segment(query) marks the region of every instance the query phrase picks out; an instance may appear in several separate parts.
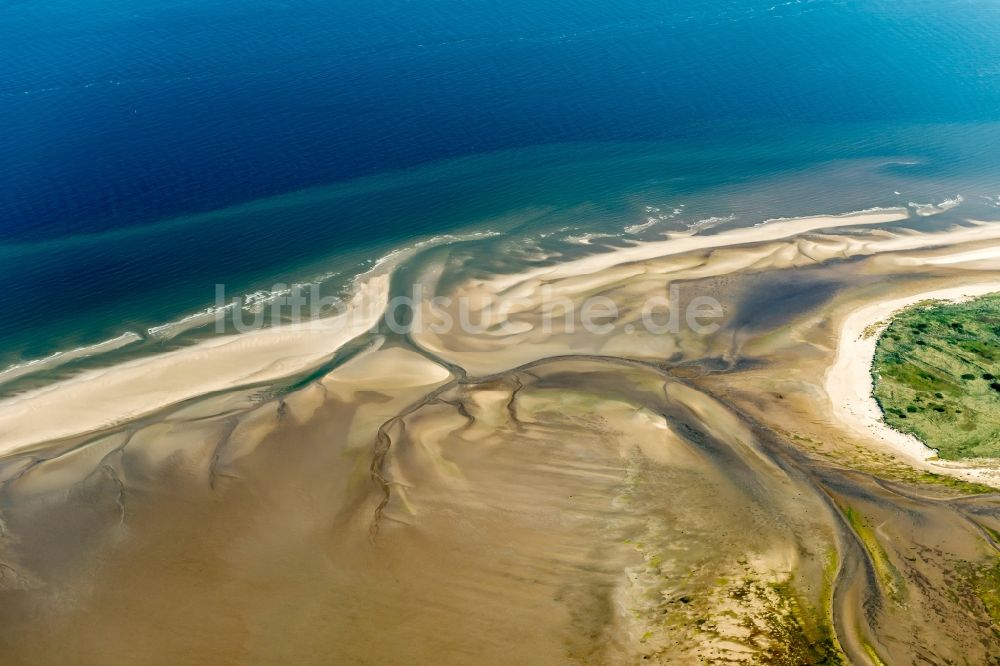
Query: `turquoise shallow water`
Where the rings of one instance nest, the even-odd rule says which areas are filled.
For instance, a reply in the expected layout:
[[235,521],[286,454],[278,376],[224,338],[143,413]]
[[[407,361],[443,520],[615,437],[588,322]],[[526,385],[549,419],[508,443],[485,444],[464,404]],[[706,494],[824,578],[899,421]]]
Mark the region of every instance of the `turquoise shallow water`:
[[[693,142],[557,144],[462,158],[255,201],[221,210],[149,224],[1,247],[5,269],[36,291],[52,290],[42,300],[25,300],[10,292],[4,332],[9,341],[4,356],[7,366],[90,345],[131,332],[145,338],[127,349],[133,353],[156,352],[212,332],[212,325],[166,336],[149,334],[214,306],[218,283],[229,297],[268,291],[283,283],[321,281],[325,293],[337,293],[382,256],[420,241],[442,237],[463,239],[483,270],[516,270],[538,248],[578,254],[659,237],[663,232],[704,227],[703,234],[725,227],[755,224],[770,218],[940,202],[962,197],[960,206],[923,224],[942,225],[967,218],[994,219],[1000,216],[998,178],[986,147],[996,140],[1000,129],[986,124],[895,128],[864,126],[801,129],[799,134],[755,135],[749,143],[736,136]],[[346,216],[364,219],[370,237],[339,240],[337,227],[328,223]],[[53,263],[70,266],[85,262],[88,270],[75,278],[52,282]],[[75,370],[80,363],[63,366],[51,378]]]
[[[333,292],[390,250],[441,234],[489,230],[505,235],[483,244],[483,265],[505,267],[498,250],[519,243],[563,243],[587,252],[596,245],[629,242],[712,218],[745,225],[769,218],[964,198],[948,219],[997,214],[1000,87],[996,73],[998,10],[989,2],[685,2],[563,3],[376,2],[353,8],[314,3],[60,1],[43,5],[16,2],[0,5],[5,60],[0,73],[0,281],[0,369],[132,332],[139,334],[212,306],[217,282],[233,295],[322,276]],[[136,351],[156,351],[185,340],[139,342]]]

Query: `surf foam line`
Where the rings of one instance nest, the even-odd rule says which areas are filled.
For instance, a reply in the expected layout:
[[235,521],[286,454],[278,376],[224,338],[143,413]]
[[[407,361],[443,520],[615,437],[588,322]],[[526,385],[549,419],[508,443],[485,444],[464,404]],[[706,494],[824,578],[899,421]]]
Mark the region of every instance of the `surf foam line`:
[[644,242],[625,248],[619,248],[568,261],[549,267],[541,267],[513,275],[499,275],[482,281],[498,294],[527,280],[536,279],[550,280],[592,274],[620,265],[688,253],[694,251],[777,240],[824,229],[845,226],[877,225],[910,219],[909,210],[901,208],[871,209],[837,215],[822,215],[794,218],[772,219],[751,227],[742,227],[708,235],[692,232],[668,235],[665,240]]
[[97,431],[205,394],[274,381],[306,371],[327,361],[341,347],[377,326],[389,303],[391,278],[399,265],[429,247],[496,236],[496,232],[478,232],[470,234],[437,236],[388,253],[352,280],[349,299],[337,315],[211,338],[183,348],[92,370],[0,401],[0,456],[57,440]]
[[0,385],[4,384],[34,373],[52,369],[79,359],[95,356],[117,350],[142,340],[142,336],[137,333],[129,331],[113,338],[91,345],[63,351],[58,351],[47,357],[32,360],[10,366],[0,372]]
[[308,369],[323,362],[346,343],[369,330],[379,321],[387,304],[391,271],[381,271],[357,282],[355,293],[342,315],[210,339],[185,348],[127,362],[106,368],[84,372],[74,377],[0,401],[0,431],[5,433],[0,446],[0,456],[32,445],[95,431],[206,394],[279,379]]
[[[157,340],[168,340],[188,331],[195,330],[215,324],[219,317],[235,310],[237,304],[231,302],[221,305],[217,304],[170,322],[148,328],[147,332],[150,337]],[[387,266],[394,265],[411,257],[417,252],[439,245],[478,240],[496,236],[499,232],[485,231],[465,234],[445,234],[423,240],[406,247],[395,249],[373,262],[366,273]],[[272,290],[260,289],[244,295],[239,299],[243,310],[249,312],[257,311],[277,299],[292,293],[297,289],[323,284],[342,274],[336,270],[312,277],[309,281],[294,282],[290,286]],[[358,278],[356,276],[349,285],[353,285]],[[349,286],[347,292],[353,291],[353,286]]]

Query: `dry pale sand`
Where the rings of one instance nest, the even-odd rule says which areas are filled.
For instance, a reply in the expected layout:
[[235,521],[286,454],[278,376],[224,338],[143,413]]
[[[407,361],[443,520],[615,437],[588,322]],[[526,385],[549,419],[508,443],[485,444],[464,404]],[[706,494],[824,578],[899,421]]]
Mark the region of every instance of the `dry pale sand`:
[[[565,353],[621,355],[636,358],[694,358],[721,352],[715,345],[732,343],[693,333],[686,325],[675,331],[650,333],[642,320],[644,307],[651,297],[671,297],[670,285],[690,285],[710,279],[741,279],[750,274],[765,274],[873,256],[886,277],[903,276],[953,256],[956,247],[1000,240],[1000,224],[975,222],[932,233],[864,228],[882,217],[857,216],[812,218],[805,221],[780,221],[754,228],[704,237],[692,236],[617,250],[558,265],[485,280],[469,280],[448,293],[454,304],[447,313],[457,322],[463,315],[456,304],[469,303],[469,320],[480,325],[480,330],[466,330],[456,327],[441,334],[429,326],[410,337],[423,348],[475,374],[489,374],[535,360]],[[592,335],[581,325],[579,308],[568,324],[561,303],[581,303],[593,296],[609,297],[618,311],[614,332]],[[856,229],[845,223],[842,231],[816,232],[813,225],[829,226],[831,219],[861,220],[862,226]],[[942,268],[988,271],[993,267],[981,261],[967,262],[955,261]],[[566,265],[580,267],[585,273],[563,275]],[[689,297],[708,294],[690,286],[684,288]],[[655,249],[662,255],[634,262]],[[424,317],[432,321],[434,313],[425,305]],[[738,243],[722,247],[720,237]],[[670,304],[680,312],[684,303]],[[813,230],[805,235],[793,235],[801,230]]]
[[[846,318],[841,326],[836,359],[825,375],[824,385],[834,416],[842,426],[862,437],[873,439],[892,448],[898,455],[919,466],[924,466],[927,460],[936,456],[936,452],[926,446],[914,436],[895,430],[885,423],[881,410],[872,393],[872,364],[879,336],[894,315],[907,307],[926,300],[956,301],[1000,291],[1000,280],[917,293],[890,300],[882,300],[859,307]],[[1000,480],[1000,470],[979,468],[967,469],[942,468],[941,471],[955,472],[996,485]]]
[[590,274],[622,264],[701,251],[714,248],[773,241],[832,227],[886,224],[907,219],[910,212],[904,208],[854,212],[842,215],[821,215],[796,218],[769,220],[753,227],[735,229],[709,235],[681,234],[670,236],[667,240],[644,243],[610,252],[597,254],[573,261],[564,262],[550,268],[541,269],[491,281],[493,287],[502,289],[533,277],[555,279]]
[[70,379],[0,401],[0,431],[5,432],[0,445],[0,456],[31,445],[89,432],[176,404],[190,398],[240,386],[271,381],[294,374],[324,361],[345,343],[372,328],[382,315],[388,298],[389,274],[383,273],[360,283],[345,312],[338,316],[211,339],[183,349],[83,373]]

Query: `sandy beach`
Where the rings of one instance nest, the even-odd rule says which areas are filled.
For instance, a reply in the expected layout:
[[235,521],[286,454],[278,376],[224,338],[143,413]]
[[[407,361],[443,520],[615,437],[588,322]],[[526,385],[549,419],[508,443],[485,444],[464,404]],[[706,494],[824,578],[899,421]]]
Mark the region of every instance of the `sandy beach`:
[[85,433],[126,421],[191,398],[241,386],[267,382],[291,375],[318,364],[331,357],[341,346],[374,326],[382,315],[387,301],[390,273],[384,272],[360,282],[344,313],[337,316],[211,339],[186,348],[83,373],[63,381],[0,401],[0,429],[5,433],[0,445],[0,456],[39,443]]
[[48,357],[13,366],[0,372],[0,384],[6,383],[43,369],[52,369],[79,359],[120,349],[141,340],[141,336],[133,332],[127,332],[116,337],[94,345],[56,353]]
[[[871,257],[887,277],[926,269],[930,266],[978,272],[993,270],[983,253],[996,251],[996,242],[1000,237],[1000,224],[972,221],[937,232],[867,228],[896,218],[897,213],[875,212],[776,221],[755,227],[702,236],[685,236],[626,247],[508,275],[471,280],[456,287],[448,296],[471,304],[469,319],[487,331],[471,332],[456,328],[440,334],[429,328],[410,336],[421,347],[476,374],[487,374],[573,349],[577,353],[608,354],[651,359],[683,355],[694,359],[716,345],[730,344],[693,334],[683,327],[677,332],[650,334],[642,327],[643,307],[651,296],[665,296],[675,284],[694,294],[699,282],[770,273]],[[596,295],[612,299],[618,311],[619,326],[609,334],[596,336],[556,319],[545,333],[546,314],[558,303],[580,303]],[[968,261],[954,248],[991,243],[990,247],[977,247]],[[448,313],[456,322],[462,314],[454,307]],[[423,313],[429,321],[434,316],[427,306]]]
[[[915,437],[891,428],[884,422],[882,412],[872,394],[872,364],[879,336],[896,313],[914,304],[929,300],[956,301],[1000,291],[1000,280],[918,293],[866,305],[852,312],[844,321],[840,330],[836,359],[825,375],[824,384],[833,414],[841,425],[861,437],[874,440],[890,448],[903,458],[916,465],[923,465],[937,454]],[[1000,470],[979,469],[973,470],[935,465],[939,469],[979,480],[1000,480]]]
[[491,286],[500,291],[524,280],[541,277],[551,280],[587,275],[623,264],[632,263],[718,248],[777,240],[839,226],[860,226],[884,224],[904,220],[909,217],[909,211],[905,208],[853,212],[841,215],[820,215],[795,218],[769,220],[754,227],[734,229],[708,235],[694,233],[673,235],[666,240],[643,243],[611,252],[606,252],[575,260],[561,263],[554,267],[527,272],[504,279],[491,280]]

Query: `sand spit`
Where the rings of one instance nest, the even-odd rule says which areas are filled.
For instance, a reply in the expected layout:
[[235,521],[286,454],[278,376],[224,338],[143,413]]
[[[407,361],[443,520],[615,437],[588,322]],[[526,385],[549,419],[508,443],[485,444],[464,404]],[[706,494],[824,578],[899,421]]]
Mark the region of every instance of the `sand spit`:
[[299,372],[328,358],[345,343],[370,329],[381,317],[388,299],[390,275],[387,271],[360,282],[343,315],[212,339],[178,350],[84,373],[61,382],[0,401],[0,456],[30,445],[97,430],[194,397],[249,384],[269,382]]
[[642,243],[634,246],[561,263],[551,268],[538,269],[513,276],[491,280],[491,286],[500,291],[525,279],[543,278],[550,280],[589,274],[624,264],[690,253],[717,248],[779,240],[819,230],[843,226],[856,226],[886,224],[907,219],[910,213],[904,207],[857,212],[841,215],[825,215],[769,220],[753,227],[735,229],[709,235],[702,235],[695,233],[671,235],[667,240]]
[[[825,375],[824,386],[829,398],[833,414],[840,424],[862,437],[875,439],[891,448],[908,461],[921,466],[937,454],[912,435],[900,432],[888,426],[872,393],[871,369],[879,336],[896,313],[919,302],[930,300],[957,301],[1000,291],[1000,280],[922,292],[865,305],[852,312],[841,325],[836,359]],[[949,464],[944,470],[996,485],[1000,484],[1000,469],[971,469]],[[936,263],[957,263],[940,259]]]
[[[961,245],[995,243],[1000,237],[1000,223],[973,222],[935,233],[864,228],[885,218],[880,215],[781,221],[759,227],[705,237],[690,237],[612,251],[544,269],[535,269],[491,279],[467,281],[446,294],[453,302],[470,304],[468,319],[481,327],[472,332],[457,328],[440,334],[430,326],[411,335],[413,342],[474,374],[488,374],[537,359],[567,353],[619,355],[634,358],[672,358],[674,363],[724,353],[733,341],[695,334],[687,327],[650,333],[643,311],[651,298],[675,300],[670,286],[678,285],[678,315],[685,298],[714,294],[710,281],[745,280],[748,275],[766,275],[872,257],[871,270],[891,276],[920,271],[943,261]],[[580,325],[581,307],[566,322],[561,303],[581,304],[595,295],[612,300],[618,312],[611,333],[592,335]],[[844,224],[835,231],[784,236],[819,226],[828,227],[833,219],[863,221],[858,229]],[[944,269],[991,269],[981,262],[964,263],[960,260],[940,267]],[[636,262],[655,246],[668,254]],[[566,265],[584,268],[582,275],[564,275]],[[456,322],[464,315],[454,306],[447,312]],[[431,322],[435,314],[425,306],[424,317]],[[738,244],[721,246],[724,237]],[[666,317],[660,304],[660,320]]]
[[93,345],[65,351],[57,352],[47,357],[12,366],[0,372],[0,384],[6,383],[41,370],[47,370],[55,368],[78,359],[85,358],[114,351],[142,340],[142,336],[134,332],[129,331],[111,339]]
[[[932,265],[947,265],[973,263],[1000,260],[1000,247],[995,246],[982,248],[961,253],[925,259],[924,263]],[[992,263],[989,267],[995,267],[997,263]]]

